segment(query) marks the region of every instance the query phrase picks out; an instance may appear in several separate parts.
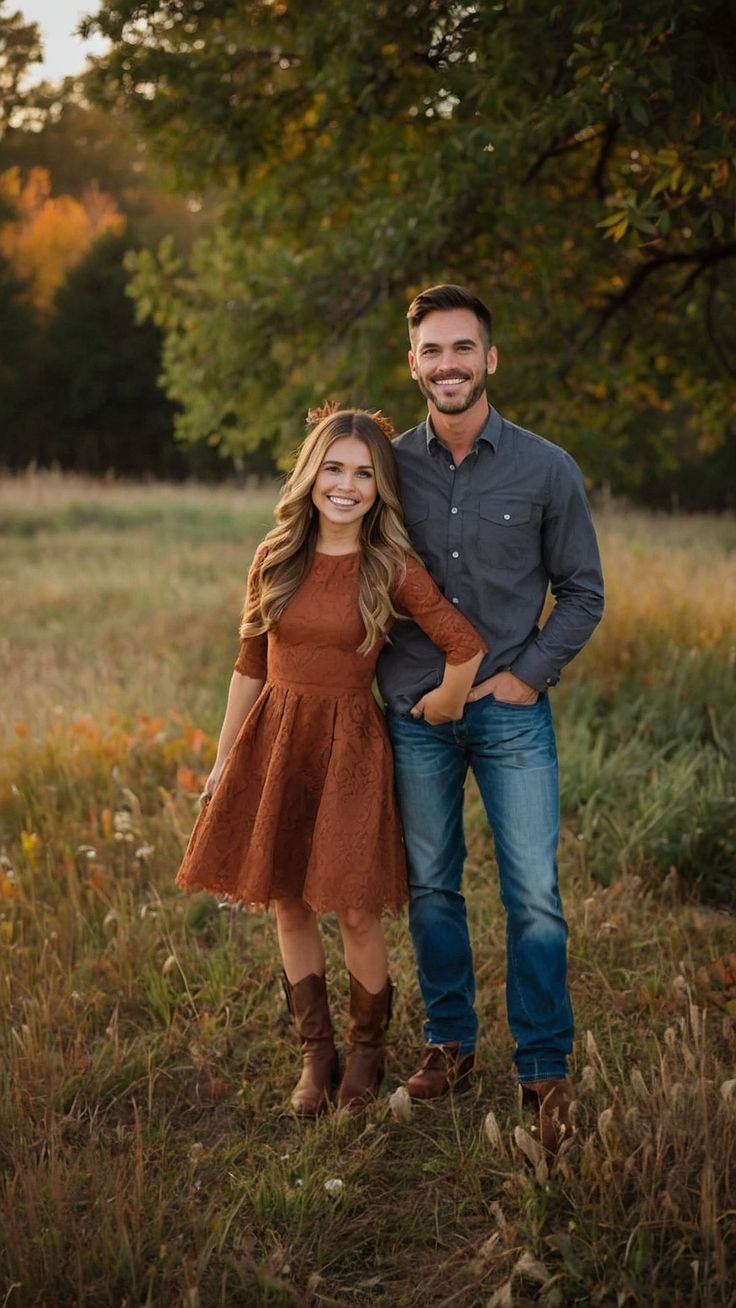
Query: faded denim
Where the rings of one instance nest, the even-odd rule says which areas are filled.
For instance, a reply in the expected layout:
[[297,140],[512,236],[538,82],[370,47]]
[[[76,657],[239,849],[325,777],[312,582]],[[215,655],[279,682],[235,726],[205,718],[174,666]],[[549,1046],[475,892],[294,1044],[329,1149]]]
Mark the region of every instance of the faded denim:
[[508,705],[487,696],[467,706],[462,721],[436,726],[388,711],[387,718],[394,751],[397,789],[407,848],[410,899],[409,922],[416,956],[419,982],[426,1008],[425,1039],[429,1044],[459,1040],[463,1053],[474,1048],[478,1028],[473,961],[461,882],[466,851],[462,813],[464,781],[469,767],[475,775],[494,838],[502,901],[507,913],[507,963],[506,996],[508,1021],[516,1046],[514,1059],[521,1082],[565,1076],[573,1035],[573,1016],[567,988],[567,929],[558,888],[556,854],[559,836],[559,795],[556,747],[548,697],[542,694],[533,706]]

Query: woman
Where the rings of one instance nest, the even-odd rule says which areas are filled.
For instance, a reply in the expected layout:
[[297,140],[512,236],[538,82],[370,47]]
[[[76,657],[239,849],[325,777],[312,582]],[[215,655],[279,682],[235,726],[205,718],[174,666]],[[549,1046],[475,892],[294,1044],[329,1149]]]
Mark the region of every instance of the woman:
[[337,1101],[341,1108],[355,1109],[377,1093],[384,1071],[384,1034],[390,1015],[391,990],[381,912],[398,912],[406,898],[406,873],[402,837],[394,797],[392,759],[383,717],[370,691],[376,662],[393,622],[402,614],[412,617],[447,655],[444,678],[412,710],[432,724],[459,718],[484,650],[478,634],[443,596],[413,552],[402,521],[397,477],[387,422],[376,414],[326,406],[302,447],[274,512],[276,523],[256,552],[249,576],[241,630],[241,650],[233,673],[215,764],[205,786],[206,803],[195,826],[177,881],[185,890],[205,889],[250,906],[274,906],[288,1003],[302,1040],[303,1070],[291,1101],[297,1114],[311,1117],[326,1107],[338,1078],[338,1062],[329,1010],[318,914],[337,912],[350,981],[349,1053]]

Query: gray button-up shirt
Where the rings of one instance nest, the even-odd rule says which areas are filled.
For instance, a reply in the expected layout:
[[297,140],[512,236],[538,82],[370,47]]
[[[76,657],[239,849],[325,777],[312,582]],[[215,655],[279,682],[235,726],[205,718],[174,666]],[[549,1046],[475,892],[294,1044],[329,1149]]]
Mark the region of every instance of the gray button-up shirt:
[[[542,692],[558,682],[562,668],[584,647],[603,612],[603,584],[597,543],[580,471],[571,456],[559,447],[511,423],[492,410],[471,451],[456,468],[448,448],[435,436],[428,420],[394,440],[406,523],[412,543],[445,596],[473,623],[489,648],[475,680],[480,681],[505,668]],[[377,665],[378,684],[385,702],[394,711],[405,714],[421,695],[441,682],[444,656],[413,621],[403,620],[395,624]],[[549,584],[556,603],[541,631],[538,624]]]

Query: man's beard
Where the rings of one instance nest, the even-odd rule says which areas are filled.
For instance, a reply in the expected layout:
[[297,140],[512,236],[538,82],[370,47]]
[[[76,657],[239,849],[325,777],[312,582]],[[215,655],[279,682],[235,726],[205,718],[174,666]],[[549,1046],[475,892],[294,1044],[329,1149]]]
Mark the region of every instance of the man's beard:
[[423,382],[421,376],[416,377],[420,392],[427,400],[432,402],[439,413],[456,414],[465,412],[472,408],[486,391],[488,374],[486,369],[472,388],[465,399],[461,401],[449,399],[442,401],[441,389],[439,399],[434,391],[430,390],[428,385]]

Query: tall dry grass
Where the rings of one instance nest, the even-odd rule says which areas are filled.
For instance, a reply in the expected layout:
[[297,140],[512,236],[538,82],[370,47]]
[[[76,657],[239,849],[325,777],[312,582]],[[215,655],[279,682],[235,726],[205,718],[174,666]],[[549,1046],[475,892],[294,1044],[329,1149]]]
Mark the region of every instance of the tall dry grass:
[[[734,1304],[734,1194],[736,1190],[736,937],[731,913],[699,902],[702,891],[725,901],[733,835],[734,523],[607,513],[599,521],[610,589],[608,621],[565,678],[556,699],[564,784],[561,880],[571,928],[571,987],[579,1026],[572,1067],[578,1089],[576,1132],[553,1165],[542,1156],[517,1103],[503,1002],[504,939],[490,844],[470,787],[468,890],[483,1025],[478,1079],[470,1094],[407,1114],[384,1099],[362,1118],[299,1124],[283,1111],[298,1061],[277,985],[278,962],[271,923],[199,897],[186,901],[171,883],[211,757],[234,646],[241,587],[251,551],[268,517],[268,499],[231,491],[108,487],[32,479],[24,492],[1,485],[4,745],[0,761],[0,1301],[10,1305],[356,1305],[363,1306],[640,1305],[715,1308]],[[390,1047],[389,1090],[411,1066],[420,1041],[421,1015],[405,924],[389,927],[391,966],[399,989]],[[334,922],[325,926],[337,1025],[344,1030],[347,991]]]

